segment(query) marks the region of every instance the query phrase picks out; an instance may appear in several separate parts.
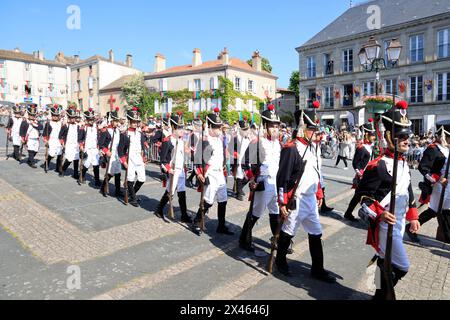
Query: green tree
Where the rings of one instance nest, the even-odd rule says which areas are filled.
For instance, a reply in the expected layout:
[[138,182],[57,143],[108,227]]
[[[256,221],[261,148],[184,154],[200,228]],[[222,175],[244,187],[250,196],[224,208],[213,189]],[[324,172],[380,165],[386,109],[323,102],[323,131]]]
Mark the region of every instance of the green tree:
[[159,97],[158,93],[150,93],[148,89],[145,84],[143,72],[135,75],[128,81],[123,85],[122,90],[121,98],[131,107],[137,107],[143,118],[147,118],[150,115],[154,113],[154,103]]
[[288,89],[295,92],[296,100],[297,101],[299,101],[300,91],[299,89],[300,75],[299,71],[293,71],[290,79],[290,83]]
[[[262,69],[267,72],[270,73],[272,73],[272,69],[273,69],[270,63],[270,62],[267,58],[263,57],[262,58]],[[246,62],[251,66],[253,66],[253,60],[251,59]]]

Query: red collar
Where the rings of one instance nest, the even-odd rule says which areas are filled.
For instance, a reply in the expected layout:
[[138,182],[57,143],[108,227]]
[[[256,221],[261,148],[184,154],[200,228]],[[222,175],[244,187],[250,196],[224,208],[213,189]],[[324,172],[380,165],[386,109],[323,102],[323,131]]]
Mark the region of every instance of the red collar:
[[[394,159],[394,153],[388,149],[386,149],[385,152],[385,156],[391,159]],[[399,154],[398,156],[398,160],[405,160],[405,157],[404,159],[403,154]]]
[[130,132],[134,132],[137,130],[134,128],[128,128],[128,131]]
[[302,137],[297,137],[297,140],[306,146],[309,146],[310,145],[309,141]]
[[364,142],[365,145],[369,145],[372,146],[372,143],[370,141],[366,140]]

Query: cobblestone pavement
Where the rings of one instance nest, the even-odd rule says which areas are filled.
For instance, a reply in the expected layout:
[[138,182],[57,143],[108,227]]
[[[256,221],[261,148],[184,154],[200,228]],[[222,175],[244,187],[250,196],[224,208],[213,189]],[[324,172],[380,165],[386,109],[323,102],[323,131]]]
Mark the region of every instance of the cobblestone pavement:
[[[288,256],[294,277],[286,278],[276,271],[271,276],[265,271],[269,253],[271,233],[267,217],[261,219],[255,228],[254,237],[258,255],[251,255],[238,248],[238,236],[248,208],[248,201],[240,202],[230,197],[227,210],[227,223],[236,234],[231,237],[217,235],[214,231],[217,225],[216,206],[212,208],[207,221],[207,233],[198,238],[183,224],[174,222],[166,223],[152,214],[164,191],[158,179],[157,166],[148,165],[148,180],[140,192],[141,208],[125,206],[115,198],[103,198],[91,184],[79,187],[69,175],[61,180],[52,170],[46,175],[41,168],[34,170],[11,159],[6,162],[0,147],[0,299],[96,299],[100,300],[119,299],[271,300],[345,300],[349,299],[368,300],[373,293],[374,268],[365,269],[374,252],[365,243],[366,233],[362,225],[343,222],[342,214],[351,198],[352,172],[334,168],[330,161],[325,160],[326,192],[329,206],[336,207],[334,212],[321,217],[324,230],[325,267],[338,277],[338,283],[334,285],[319,283],[309,277],[310,259],[306,233],[300,229],[294,240],[294,254]],[[432,221],[421,230],[422,245],[406,244],[411,263],[411,271],[396,287],[398,299],[450,299],[450,282],[449,269],[450,247],[434,240],[437,222]],[[187,199],[191,215],[195,214],[199,201],[199,194],[189,188]],[[71,288],[70,283],[74,266],[80,270],[80,288]],[[420,177],[414,172],[414,185],[418,183]],[[42,152],[37,158],[42,161]]]

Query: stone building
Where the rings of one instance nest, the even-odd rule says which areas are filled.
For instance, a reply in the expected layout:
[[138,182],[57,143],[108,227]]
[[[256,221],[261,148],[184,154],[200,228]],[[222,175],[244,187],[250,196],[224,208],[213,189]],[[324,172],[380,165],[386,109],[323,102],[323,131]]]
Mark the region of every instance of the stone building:
[[[415,134],[421,134],[433,127],[436,121],[450,119],[450,0],[431,0],[426,2],[419,0],[375,0],[351,8],[307,42],[296,49],[299,55],[300,71],[300,108],[309,108],[314,100],[320,100],[322,106],[319,112],[323,123],[338,127],[343,123],[353,122],[360,125],[371,116],[365,109],[364,97],[374,95],[378,90],[379,94],[392,95],[392,89],[397,88],[398,98],[407,100],[410,104],[409,113],[413,122]],[[390,41],[395,38],[399,40],[403,47],[398,67],[380,72],[379,86],[375,86],[375,72],[365,72],[359,61],[358,54],[371,35],[382,45],[381,57],[387,58],[385,49],[389,46]],[[379,15],[380,28],[373,29],[370,24],[377,19],[374,15]]]

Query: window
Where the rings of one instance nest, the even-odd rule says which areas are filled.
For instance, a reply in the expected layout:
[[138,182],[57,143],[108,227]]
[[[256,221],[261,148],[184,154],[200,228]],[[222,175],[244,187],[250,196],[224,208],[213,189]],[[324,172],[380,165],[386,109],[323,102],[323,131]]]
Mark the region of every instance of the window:
[[394,90],[395,88],[395,93],[397,93],[397,80],[395,79],[390,79],[385,81],[385,86],[386,94],[394,94]]
[[82,84],[81,80],[77,80],[78,87],[78,91],[81,92],[82,90]]
[[248,80],[248,87],[247,87],[249,92],[253,92],[254,90],[253,84],[253,80]]
[[450,73],[441,73],[443,74],[438,74],[438,88],[437,101],[449,101],[450,99]]
[[354,88],[353,84],[345,84],[343,94],[344,94],[343,99],[343,106],[350,107],[354,106],[353,105],[353,96]]
[[309,108],[313,108],[313,103],[316,99],[317,98],[316,91],[315,89],[308,89],[308,98],[309,96],[308,102],[308,106]]
[[241,78],[236,77],[235,80],[235,90],[237,91],[241,91]]
[[194,81],[194,85],[195,91],[201,91],[201,80],[199,79],[195,79]]
[[412,130],[415,136],[416,135],[420,135],[424,134],[423,129],[423,120],[421,119],[411,119],[412,125]]
[[353,72],[353,49],[343,50],[343,72]]
[[424,36],[422,35],[417,35],[415,36],[411,36],[410,39],[410,59],[411,63],[422,62],[424,59]]
[[315,58],[313,57],[308,57],[307,60],[307,76],[308,78],[312,78],[316,77],[316,65]]
[[385,40],[384,43],[384,57],[386,64],[389,62],[388,53],[387,49],[389,46],[391,42],[390,40]]
[[210,80],[210,88],[211,90],[215,90],[219,89],[218,86],[219,86],[218,83],[218,77],[211,77]]
[[24,87],[24,93],[27,95],[31,95],[32,91],[32,88],[30,84],[26,84]]
[[334,88],[332,87],[325,87],[325,108],[334,108]]
[[446,29],[438,31],[438,58],[446,58],[450,56],[450,29]]
[[373,95],[375,94],[375,82],[371,81],[372,82],[367,82],[363,83],[363,94],[364,96]]
[[329,54],[324,54],[324,65],[325,75],[333,75],[334,73],[334,61],[331,60],[331,55]]
[[422,103],[423,101],[423,76],[416,76],[410,78],[410,102],[413,103]]

